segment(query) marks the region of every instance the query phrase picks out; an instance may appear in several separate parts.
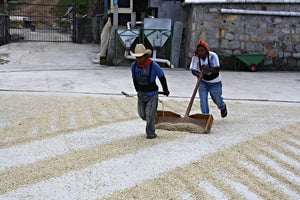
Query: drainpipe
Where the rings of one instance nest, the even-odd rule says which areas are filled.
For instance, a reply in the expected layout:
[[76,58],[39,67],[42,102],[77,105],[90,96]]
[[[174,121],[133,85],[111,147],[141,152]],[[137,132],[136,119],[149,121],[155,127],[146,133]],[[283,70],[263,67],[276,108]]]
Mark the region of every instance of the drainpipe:
[[281,11],[270,11],[252,10],[234,9],[227,9],[221,8],[220,12],[222,13],[237,14],[242,14],[259,15],[267,15],[284,16],[300,16],[300,12]]
[[182,4],[183,6],[187,4],[200,4],[217,3],[281,3],[279,4],[286,3],[300,3],[299,0],[185,0]]

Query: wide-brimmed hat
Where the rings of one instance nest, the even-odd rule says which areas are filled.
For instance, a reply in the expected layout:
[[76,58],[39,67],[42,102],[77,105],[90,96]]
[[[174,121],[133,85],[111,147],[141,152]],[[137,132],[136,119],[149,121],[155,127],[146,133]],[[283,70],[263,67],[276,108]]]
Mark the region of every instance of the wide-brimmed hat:
[[142,44],[137,44],[135,47],[134,52],[130,51],[130,55],[136,57],[140,57],[146,54],[149,56],[153,53],[152,52],[150,49],[146,49],[144,45]]

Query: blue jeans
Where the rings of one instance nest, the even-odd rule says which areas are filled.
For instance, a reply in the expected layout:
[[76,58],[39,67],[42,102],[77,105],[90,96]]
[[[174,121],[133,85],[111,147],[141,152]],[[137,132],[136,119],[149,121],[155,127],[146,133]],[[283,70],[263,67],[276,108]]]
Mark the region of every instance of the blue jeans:
[[138,113],[141,118],[146,121],[146,134],[149,136],[156,136],[155,129],[156,115],[158,103],[158,95],[157,93],[153,95],[149,96],[148,96],[141,92],[139,92],[138,95]]
[[226,105],[223,100],[222,93],[222,82],[211,83],[203,81],[200,82],[199,91],[200,105],[201,111],[202,113],[209,114],[208,96],[208,92],[209,93],[213,101],[217,106],[220,110],[224,108],[225,108]]

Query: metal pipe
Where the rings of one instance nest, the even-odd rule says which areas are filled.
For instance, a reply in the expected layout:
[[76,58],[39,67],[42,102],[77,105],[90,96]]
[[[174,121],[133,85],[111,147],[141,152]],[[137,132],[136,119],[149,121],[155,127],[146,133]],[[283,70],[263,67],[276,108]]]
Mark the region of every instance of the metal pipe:
[[187,4],[199,4],[216,3],[281,3],[300,3],[300,1],[298,0],[185,0],[182,4],[183,6]]
[[166,63],[172,70],[174,68],[173,64],[170,64],[172,63],[168,60],[166,59],[154,58],[156,59],[153,58],[151,59],[157,62]]
[[137,59],[133,56],[129,55],[128,50],[125,50],[124,57],[128,59],[132,59],[134,60]]
[[[131,29],[131,22],[127,22],[127,29]],[[135,24],[142,24],[142,22],[140,21],[136,21]]]
[[222,13],[237,14],[242,14],[259,15],[267,15],[284,16],[300,16],[300,12],[282,11],[270,11],[252,10],[234,9],[227,9],[221,8],[220,12]]
[[169,60],[165,59],[161,59],[156,57],[157,53],[157,51],[155,48],[153,51],[153,55],[152,60],[157,61],[155,62],[160,62],[165,63],[171,68],[173,69],[174,67]]
[[[151,58],[152,60],[157,62],[166,63],[169,67],[173,69],[174,67],[169,60],[165,59],[156,58],[156,52],[158,51],[154,50],[153,51],[153,57]],[[129,55],[128,50],[125,50],[124,56],[125,58],[134,60],[137,59],[133,56]]]
[[104,2],[104,13],[106,16],[108,9],[108,0],[104,0],[103,4]]

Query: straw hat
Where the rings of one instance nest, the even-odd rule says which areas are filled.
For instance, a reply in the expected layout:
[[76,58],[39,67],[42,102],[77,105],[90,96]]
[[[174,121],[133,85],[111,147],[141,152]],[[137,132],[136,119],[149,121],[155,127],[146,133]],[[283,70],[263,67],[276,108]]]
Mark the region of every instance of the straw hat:
[[144,45],[142,44],[138,44],[135,46],[134,53],[131,51],[130,50],[130,55],[136,57],[140,57],[146,54],[149,56],[153,53],[152,52],[150,49],[146,49]]

